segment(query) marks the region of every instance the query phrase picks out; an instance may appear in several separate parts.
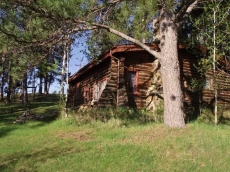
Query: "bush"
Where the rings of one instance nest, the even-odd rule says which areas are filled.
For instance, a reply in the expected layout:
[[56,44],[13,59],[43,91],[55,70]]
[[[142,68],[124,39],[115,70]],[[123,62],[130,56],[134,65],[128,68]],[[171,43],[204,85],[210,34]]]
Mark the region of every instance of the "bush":
[[[214,124],[215,119],[214,112],[214,108],[212,107],[206,107],[202,108],[202,110],[201,114],[198,118],[197,121],[200,122],[211,124]],[[226,121],[224,121],[224,118],[227,118],[223,116],[224,112],[224,107],[220,105],[221,106],[218,106],[217,116],[218,120],[218,123],[226,123]]]
[[207,108],[203,108],[201,112],[201,115],[198,117],[197,121],[200,122],[206,123],[210,124],[214,122],[214,117],[211,110]]
[[164,105],[162,101],[157,107],[155,111],[154,112],[154,121],[157,122],[163,122],[164,118]]
[[110,124],[112,126],[127,126],[131,124],[145,124],[155,122],[162,122],[163,120],[163,105],[160,105],[155,112],[149,111],[145,109],[140,109],[142,110],[124,107],[114,108],[109,107],[103,108],[94,108],[82,109],[78,109],[75,115],[75,118],[78,125],[85,124],[93,123],[99,121]]

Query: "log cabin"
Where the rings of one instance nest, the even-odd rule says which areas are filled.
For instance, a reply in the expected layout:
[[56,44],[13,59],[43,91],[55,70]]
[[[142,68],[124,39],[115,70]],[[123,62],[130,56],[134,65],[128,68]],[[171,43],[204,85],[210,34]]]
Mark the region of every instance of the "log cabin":
[[[68,105],[73,108],[79,107],[80,105],[101,107],[110,106],[116,107],[125,106],[133,108],[145,108],[155,110],[156,108],[163,99],[163,92],[160,69],[160,64],[158,60],[140,47],[130,44],[132,45],[121,45],[113,47],[98,57],[98,59],[90,62],[70,77],[69,82],[70,85]],[[213,77],[212,72],[208,72],[204,77],[200,75],[196,67],[198,63],[198,57],[192,53],[190,53],[184,46],[179,46],[178,49],[179,59],[181,74],[181,84],[184,95],[184,102],[189,105],[197,105],[202,102],[203,104],[212,105],[214,100],[213,81]],[[221,105],[228,106],[230,99],[230,78],[227,72],[217,72],[217,82],[219,87],[218,94],[218,100]],[[203,84],[201,90],[191,86],[192,79],[201,80]],[[152,50],[160,51],[158,44],[147,44]]]

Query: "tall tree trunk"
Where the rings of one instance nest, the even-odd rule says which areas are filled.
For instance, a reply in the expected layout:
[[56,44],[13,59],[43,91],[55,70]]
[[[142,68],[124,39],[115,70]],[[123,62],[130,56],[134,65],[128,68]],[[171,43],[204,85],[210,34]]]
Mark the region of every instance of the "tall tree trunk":
[[44,77],[44,94],[47,95],[48,93],[48,73],[46,73]]
[[4,75],[4,69],[1,74],[1,85],[0,90],[1,88],[1,94],[0,101],[3,100],[4,96],[4,83],[5,85],[4,80],[5,80]]
[[42,82],[43,78],[41,74],[39,78],[40,79],[39,88],[39,93],[41,96],[42,93],[42,89],[43,88],[42,84],[43,86]]
[[217,115],[218,109],[217,95],[218,93],[217,87],[216,72],[216,11],[214,7],[213,10],[213,74],[214,90],[214,114],[215,118],[214,122],[216,126],[218,123],[218,113]]
[[27,74],[28,73],[24,74],[23,85],[23,91],[22,100],[22,104],[28,104],[28,98],[27,85]]
[[36,81],[35,72],[35,67],[32,71],[32,85],[33,89],[32,87],[32,92],[34,95],[36,90],[35,85]]
[[35,70],[36,68],[33,69],[33,74],[32,79],[33,77],[32,82],[32,87],[33,87],[32,91],[33,95],[33,100],[35,97],[36,91],[35,82],[36,84],[36,79]]
[[60,90],[60,96],[63,97],[64,97],[64,86],[65,88],[64,84],[65,80],[65,76],[66,72],[65,73],[66,67],[66,49],[65,44],[63,50],[62,65],[61,77]]
[[52,77],[52,72],[49,72],[51,73],[47,76],[49,76],[48,79],[47,91],[49,95],[49,90],[51,85],[52,79],[53,75]]
[[9,60],[8,64],[8,68],[7,81],[8,86],[7,89],[7,95],[6,102],[9,103],[11,102],[11,89],[12,85],[11,70],[11,63]]
[[12,86],[11,81],[11,76],[8,76],[7,82],[8,82],[7,92],[6,103],[11,103],[11,84]]
[[174,20],[172,20],[173,13],[165,10],[161,14],[160,21],[161,43],[160,42],[161,50],[161,56],[160,60],[163,85],[164,105],[164,123],[171,127],[181,128],[185,127],[184,115],[183,110],[183,95],[181,87],[180,72],[179,62],[178,55],[178,43],[177,28]]
[[2,83],[0,90],[1,88],[1,95],[0,100],[1,102],[4,98],[4,87]]
[[65,48],[66,50],[66,88],[65,103],[65,116],[67,119],[68,115],[68,100],[69,88],[69,84],[68,82],[69,78],[69,74],[68,76],[69,72],[69,50],[70,48],[68,43]]

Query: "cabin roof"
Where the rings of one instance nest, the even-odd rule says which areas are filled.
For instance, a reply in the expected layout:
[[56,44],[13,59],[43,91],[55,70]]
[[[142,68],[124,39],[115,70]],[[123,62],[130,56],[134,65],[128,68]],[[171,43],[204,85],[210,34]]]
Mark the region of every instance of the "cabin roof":
[[[85,73],[89,70],[94,67],[98,64],[98,60],[103,61],[110,57],[115,53],[124,52],[129,52],[142,51],[146,51],[142,48],[137,46],[137,45],[132,44],[128,44],[126,45],[121,45],[115,46],[111,48],[104,53],[99,56],[97,60],[93,60],[91,61],[75,73],[70,77],[69,82],[69,83],[71,82],[80,76]],[[147,45],[153,50],[158,50],[159,52],[159,45],[155,43],[151,44],[145,44]]]

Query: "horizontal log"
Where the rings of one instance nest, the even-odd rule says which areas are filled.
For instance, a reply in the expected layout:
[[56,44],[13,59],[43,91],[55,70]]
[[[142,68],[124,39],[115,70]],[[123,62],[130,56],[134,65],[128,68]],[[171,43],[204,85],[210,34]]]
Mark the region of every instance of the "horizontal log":
[[106,87],[105,89],[109,90],[111,92],[116,92],[117,90],[117,88],[113,87]]
[[106,86],[110,86],[115,87],[113,86],[117,87],[118,83],[117,84],[117,80],[109,80],[109,81]]
[[148,73],[144,72],[146,73],[142,72],[139,72],[138,75],[138,79],[142,79],[151,78],[154,76],[153,73]]
[[112,81],[114,80],[115,82],[117,79],[117,75],[114,76],[112,75],[109,80]]

